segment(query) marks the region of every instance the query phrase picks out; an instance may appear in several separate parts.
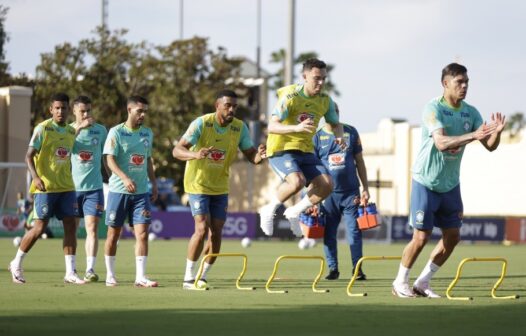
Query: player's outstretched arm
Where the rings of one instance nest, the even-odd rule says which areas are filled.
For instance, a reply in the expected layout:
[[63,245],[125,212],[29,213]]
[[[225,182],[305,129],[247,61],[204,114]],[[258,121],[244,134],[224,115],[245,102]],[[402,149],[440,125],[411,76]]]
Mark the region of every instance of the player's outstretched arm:
[[369,195],[368,181],[367,172],[365,164],[362,153],[357,153],[354,157],[357,169],[358,175],[362,185],[361,202],[362,204],[366,204],[368,201],[370,196]]
[[506,117],[502,113],[498,112],[496,114],[492,113],[491,116],[491,124],[495,124],[495,132],[488,137],[484,139],[480,140],[484,147],[489,151],[493,151],[498,148],[500,142],[500,138],[501,134],[505,127],[506,123]]
[[184,138],[181,139],[175,146],[172,152],[173,157],[177,159],[182,161],[186,161],[206,158],[209,154],[212,151],[213,147],[202,148],[197,151],[191,151],[190,148],[194,145]]
[[151,156],[148,160],[147,165],[147,171],[149,180],[152,186],[152,191],[150,199],[153,202],[155,202],[158,196],[158,189],[156,181],[155,171],[152,157]]
[[478,129],[473,132],[468,133],[458,136],[450,136],[446,135],[443,128],[439,128],[432,133],[434,143],[438,150],[442,151],[451,150],[455,150],[475,140],[484,141],[482,140],[486,139],[495,132],[496,126],[494,123],[489,124],[483,123]]
[[33,180],[33,183],[36,188],[41,191],[46,191],[46,188],[44,183],[38,174],[34,163],[34,157],[38,152],[34,147],[30,146],[26,154],[25,159],[27,165]]
[[302,132],[311,133],[315,132],[316,128],[312,119],[308,118],[304,120],[300,123],[295,125],[286,125],[282,124],[278,116],[272,115],[270,119],[268,126],[268,130],[269,134],[279,134],[300,133]]
[[136,185],[134,181],[130,179],[118,165],[115,159],[115,156],[110,154],[106,154],[106,159],[108,166],[112,173],[118,176],[122,181],[124,185],[128,192],[133,193],[137,192],[136,191]]
[[257,149],[253,147],[250,148],[246,150],[242,151],[244,155],[247,159],[250,162],[254,164],[259,164],[263,161],[262,160],[266,158],[266,145],[262,144],[260,144]]

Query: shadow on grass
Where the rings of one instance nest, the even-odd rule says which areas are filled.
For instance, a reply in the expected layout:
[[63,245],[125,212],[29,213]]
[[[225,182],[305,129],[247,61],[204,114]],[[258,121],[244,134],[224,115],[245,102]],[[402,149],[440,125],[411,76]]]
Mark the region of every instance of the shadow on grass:
[[477,307],[472,305],[395,305],[391,304],[359,305],[314,305],[297,307],[266,309],[214,309],[209,307],[187,310],[176,309],[128,310],[110,310],[84,313],[50,312],[44,314],[35,312],[26,316],[0,317],[0,335],[30,335],[36,333],[40,335],[151,335],[300,335],[429,335],[523,335],[526,327],[525,319],[526,307],[523,303]]

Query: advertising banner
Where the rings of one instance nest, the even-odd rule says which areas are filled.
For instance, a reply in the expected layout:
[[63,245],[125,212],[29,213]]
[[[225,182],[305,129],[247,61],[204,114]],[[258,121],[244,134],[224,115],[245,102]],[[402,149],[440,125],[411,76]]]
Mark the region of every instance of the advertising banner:
[[522,243],[526,243],[526,218],[508,217],[506,220],[506,240],[514,242]]
[[[190,238],[194,231],[194,220],[190,211],[180,212],[170,212],[154,211],[152,214],[152,221],[149,231],[155,233],[158,238]],[[257,214],[251,213],[228,213],[226,221],[223,230],[223,238],[241,238],[245,237],[256,238]],[[133,237],[130,227],[125,225],[126,229],[124,233],[124,237]]]
[[[501,217],[468,217],[463,219],[463,224],[460,230],[462,240],[469,241],[504,241],[505,223],[505,219]],[[411,240],[413,229],[408,225],[408,216],[392,216],[392,240]],[[439,239],[441,236],[441,230],[435,227],[433,231],[431,239]]]

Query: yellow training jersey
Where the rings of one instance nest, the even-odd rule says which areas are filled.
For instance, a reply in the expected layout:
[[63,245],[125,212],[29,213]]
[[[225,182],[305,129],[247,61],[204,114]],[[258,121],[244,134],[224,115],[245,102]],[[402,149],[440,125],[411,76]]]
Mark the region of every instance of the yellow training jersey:
[[[71,170],[71,154],[75,139],[75,130],[71,125],[60,126],[55,123],[51,118],[39,124],[35,129],[30,145],[39,152],[34,157],[34,162],[37,173],[44,183],[46,188],[45,193],[75,191]],[[42,193],[32,183],[30,189],[30,193]]]
[[[219,127],[215,121],[215,113],[210,113],[201,117],[202,125],[201,133],[194,146],[190,150],[197,151],[202,148],[214,147],[206,159],[191,160],[186,163],[184,179],[184,188],[187,193],[214,195],[227,194],[229,190],[229,168],[236,157],[241,135],[244,125],[242,121],[236,118],[227,126],[223,128]],[[186,133],[193,133],[192,125]]]
[[[278,101],[272,115],[278,116],[283,125],[296,125],[308,118],[312,118],[317,129],[321,118],[325,116],[327,121],[331,123],[338,123],[338,118],[335,109],[334,103],[328,95],[324,93],[310,97],[306,96],[303,90],[303,85],[296,84],[284,87],[278,90]],[[301,133],[277,134],[269,134],[267,141],[267,154],[269,157],[277,152],[289,150],[298,150],[304,152],[314,152],[312,139],[315,133],[299,132]]]

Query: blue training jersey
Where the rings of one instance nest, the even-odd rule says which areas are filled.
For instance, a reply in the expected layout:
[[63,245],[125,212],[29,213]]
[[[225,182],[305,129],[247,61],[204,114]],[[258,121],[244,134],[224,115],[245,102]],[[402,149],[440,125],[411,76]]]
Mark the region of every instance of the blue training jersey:
[[[148,180],[147,165],[151,156],[153,139],[153,134],[150,128],[142,126],[140,128],[133,130],[127,127],[122,123],[110,129],[105,144],[103,154],[107,154],[115,156],[115,160],[120,169],[136,184],[136,190],[135,194],[143,194],[148,192]],[[109,181],[109,191],[118,193],[130,194],[125,187],[122,180],[115,174],[111,174]]]
[[71,157],[72,165],[72,173],[76,191],[88,191],[102,189],[103,184],[101,168],[102,160],[102,152],[107,135],[107,130],[103,125],[96,123],[91,126],[80,131],[76,138]]
[[335,143],[335,137],[333,133],[322,128],[318,130],[313,139],[315,153],[320,159],[328,170],[333,179],[334,185],[334,191],[341,192],[355,190],[359,189],[360,185],[355,164],[354,156],[362,152],[362,147],[358,132],[354,127],[344,124],[344,139],[348,146],[347,150],[342,151],[337,143]]
[[446,136],[458,136],[475,131],[483,124],[483,120],[478,110],[474,107],[462,101],[460,107],[456,108],[449,105],[442,96],[429,101],[424,110],[422,124],[422,143],[415,163],[412,169],[413,179],[433,191],[442,193],[450,191],[459,184],[460,168],[465,146],[446,151],[439,151],[435,145],[432,135],[434,131],[443,128]]

